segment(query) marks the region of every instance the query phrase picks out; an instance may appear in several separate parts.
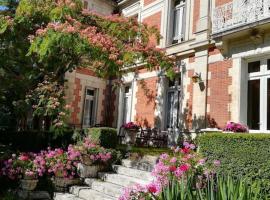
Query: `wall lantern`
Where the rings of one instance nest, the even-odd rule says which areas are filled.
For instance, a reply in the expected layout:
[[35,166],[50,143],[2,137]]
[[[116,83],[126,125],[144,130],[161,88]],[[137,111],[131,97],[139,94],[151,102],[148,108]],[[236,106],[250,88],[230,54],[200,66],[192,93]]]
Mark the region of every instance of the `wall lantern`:
[[192,82],[195,83],[201,82],[202,81],[201,77],[201,73],[196,73],[190,78],[192,78]]

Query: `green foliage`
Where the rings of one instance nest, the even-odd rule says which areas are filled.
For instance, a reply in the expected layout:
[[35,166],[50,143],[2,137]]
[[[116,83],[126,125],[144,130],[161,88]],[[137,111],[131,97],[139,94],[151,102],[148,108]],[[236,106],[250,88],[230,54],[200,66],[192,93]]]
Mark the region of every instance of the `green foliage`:
[[85,129],[86,134],[93,142],[97,143],[106,148],[116,148],[118,142],[117,131],[117,130],[113,128],[102,127],[100,128],[93,128]]
[[70,131],[65,131],[64,134],[56,136],[54,132],[46,131],[47,132],[37,131],[23,131],[19,132],[9,131],[1,131],[0,134],[0,143],[7,145],[11,145],[11,148],[16,151],[29,152],[37,152],[41,150],[45,149],[49,146],[54,147],[66,147],[70,144],[72,144],[76,141],[73,141],[72,137],[73,133],[73,130],[68,130]]
[[270,159],[269,161],[270,153],[270,134],[249,134],[239,133],[235,134],[215,133],[211,133],[200,136],[198,139],[199,151],[207,158],[210,163],[214,160],[221,160],[221,165],[219,169],[219,173],[231,173],[234,177],[241,176],[247,177],[250,180],[261,180],[265,190],[270,192]]
[[262,191],[260,184],[260,181],[256,181],[251,185],[248,184],[245,179],[241,178],[234,178],[228,175],[226,176],[209,177],[206,181],[203,186],[193,185],[199,180],[196,180],[195,176],[191,175],[181,179],[182,180],[170,180],[168,186],[164,188],[161,194],[157,199],[160,200],[195,200],[193,199],[200,200],[262,200],[267,199],[266,195]]
[[[32,127],[28,123],[32,118],[32,105],[25,105],[26,95],[31,95],[30,93],[38,88],[38,84],[42,82],[49,76],[52,83],[54,82],[63,85],[66,72],[71,72],[78,67],[87,67],[103,78],[114,77],[119,77],[126,72],[126,66],[136,65],[139,59],[142,63],[148,63],[144,66],[150,70],[161,68],[168,72],[173,65],[173,61],[165,55],[165,52],[152,46],[148,45],[150,36],[155,36],[159,40],[159,34],[157,29],[139,23],[134,19],[112,16],[107,17],[88,12],[82,11],[82,0],[22,0],[18,1],[14,0],[0,0],[0,4],[3,3],[9,8],[7,12],[0,12],[0,113],[4,113],[5,119],[1,122],[6,123],[7,119],[14,122],[12,128],[16,130],[26,130]],[[38,115],[40,120],[48,117],[48,113],[39,107],[34,114]],[[63,122],[54,114],[49,116],[51,121],[58,120],[58,126]],[[41,98],[37,97],[36,101],[41,102]],[[43,106],[47,103],[43,101]],[[47,126],[45,130],[50,130]]]
[[0,195],[1,200],[17,200],[18,199],[16,195],[12,192],[7,192],[2,195]]

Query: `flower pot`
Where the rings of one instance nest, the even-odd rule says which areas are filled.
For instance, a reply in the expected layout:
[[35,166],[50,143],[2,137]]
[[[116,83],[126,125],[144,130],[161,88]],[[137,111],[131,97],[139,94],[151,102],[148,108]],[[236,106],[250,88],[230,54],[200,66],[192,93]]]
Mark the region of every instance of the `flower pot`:
[[20,186],[22,190],[32,191],[36,188],[38,181],[38,179],[32,179],[28,178],[30,179],[21,179],[20,182]]
[[125,143],[128,144],[135,144],[136,142],[136,137],[138,130],[134,129],[126,129],[125,139]]
[[103,171],[104,167],[101,165],[95,164],[97,165],[87,165],[84,163],[79,163],[78,166],[78,173],[81,178],[96,178],[98,176],[98,172],[99,172]]
[[54,177],[53,181],[52,179],[56,192],[65,192],[67,191],[69,186],[80,184],[80,180],[79,178],[75,178],[71,179],[62,177]]
[[90,158],[90,155],[88,154],[83,154],[81,155],[82,163],[84,163],[84,164],[89,166],[93,164],[93,162]]

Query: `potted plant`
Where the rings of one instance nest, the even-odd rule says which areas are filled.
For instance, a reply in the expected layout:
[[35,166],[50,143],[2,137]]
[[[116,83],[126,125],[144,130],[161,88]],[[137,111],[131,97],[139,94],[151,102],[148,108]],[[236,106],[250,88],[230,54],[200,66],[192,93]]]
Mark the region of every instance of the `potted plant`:
[[17,157],[14,153],[11,158],[4,162],[4,166],[2,169],[2,174],[7,176],[9,179],[14,180],[19,180],[21,190],[31,191],[35,189],[37,185],[38,181],[38,177],[37,166],[33,161],[36,154],[30,153],[22,153],[18,156]]
[[80,157],[80,152],[74,149],[72,145],[70,145],[67,152],[61,149],[49,150],[47,153],[46,158],[46,162],[48,169],[48,174],[52,176],[52,180],[54,184],[56,191],[62,192],[66,191],[68,186],[74,185],[80,183],[80,180],[77,171],[77,167]]
[[236,132],[241,133],[245,133],[249,132],[249,131],[248,127],[240,123],[230,122],[229,121],[226,125],[226,126],[223,131],[225,133],[234,133]]
[[136,140],[136,136],[138,132],[139,128],[140,127],[133,122],[128,122],[130,123],[123,124],[122,126],[124,129],[126,133],[125,136],[125,140],[126,144],[135,144]]
[[76,147],[78,148],[81,153],[81,161],[78,165],[78,172],[80,177],[83,178],[92,178],[97,177],[98,173],[99,172],[105,170],[108,165],[108,164],[112,158],[112,154],[110,150],[102,147],[96,144],[92,143],[90,139],[86,138],[83,143],[82,145]]

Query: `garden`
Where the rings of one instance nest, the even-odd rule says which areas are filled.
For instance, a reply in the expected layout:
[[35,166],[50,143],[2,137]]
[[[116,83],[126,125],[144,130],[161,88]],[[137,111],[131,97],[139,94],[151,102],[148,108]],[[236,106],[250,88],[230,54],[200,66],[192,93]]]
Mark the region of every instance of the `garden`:
[[[119,200],[260,200],[270,199],[270,152],[269,148],[270,136],[266,134],[251,134],[246,127],[236,123],[228,123],[224,133],[213,133],[203,134],[194,140],[182,141],[178,147],[166,148],[140,147],[119,145],[117,131],[112,128],[95,128],[79,130],[72,128],[69,123],[71,109],[71,105],[67,103],[65,74],[81,67],[91,69],[98,77],[110,80],[115,79],[115,87],[121,85],[121,76],[128,71],[126,67],[136,65],[139,59],[148,70],[160,69],[171,79],[174,75],[174,58],[168,58],[163,50],[157,48],[149,42],[154,36],[158,41],[160,36],[156,28],[138,23],[136,19],[123,17],[116,15],[107,17],[83,10],[83,6],[80,0],[43,0],[3,0],[0,5],[4,5],[6,9],[0,11],[0,53],[1,57],[0,68],[0,199],[9,200],[33,198],[28,195],[40,191],[45,191],[51,198],[56,191],[66,192],[71,185],[82,185],[82,180],[87,177],[97,177],[98,172],[111,171],[112,165],[121,162],[121,158],[134,155],[141,157],[148,155],[160,156],[152,173],[154,180],[148,185],[136,185],[125,188]],[[135,141],[134,127],[126,126],[129,130],[129,141]],[[109,106],[105,112],[111,112]],[[157,142],[161,138],[154,138]]]

